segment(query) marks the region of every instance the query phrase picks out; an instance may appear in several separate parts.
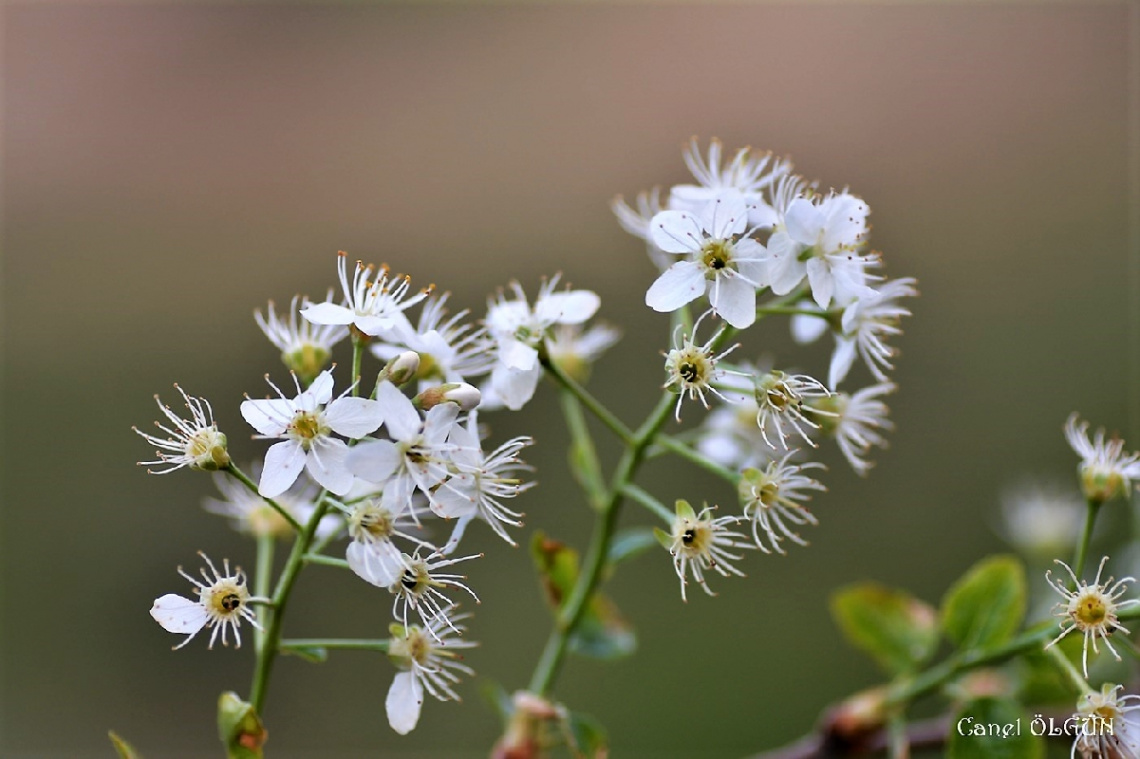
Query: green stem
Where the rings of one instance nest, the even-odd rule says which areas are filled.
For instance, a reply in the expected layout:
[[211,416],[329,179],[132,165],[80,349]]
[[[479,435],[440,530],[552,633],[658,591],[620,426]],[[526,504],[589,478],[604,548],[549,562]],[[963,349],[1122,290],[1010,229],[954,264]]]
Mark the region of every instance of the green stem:
[[223,470],[241,482],[248,489],[272,507],[293,529],[296,533],[300,533],[303,529],[302,525],[286,510],[274,500],[260,495],[257,484],[252,481],[236,464],[230,462]]
[[284,639],[279,642],[278,647],[282,652],[291,650],[317,648],[355,650],[370,650],[387,652],[389,648],[389,640],[363,639]]
[[337,558],[317,553],[309,552],[304,555],[302,559],[305,563],[322,565],[348,569],[350,566],[347,560]]
[[672,393],[665,392],[644,422],[632,435],[613,475],[606,502],[596,516],[594,528],[582,571],[557,617],[556,622],[531,679],[529,690],[538,695],[546,694],[558,675],[569,637],[577,627],[602,576],[611,541],[620,515],[620,508],[624,498],[623,489],[631,482],[644,457],[645,450],[668,420],[674,397]]
[[656,439],[656,444],[661,447],[716,475],[734,485],[738,484],[741,478],[740,474],[732,471],[712,461],[686,444],[668,435],[659,435]]
[[646,491],[632,483],[627,483],[622,489],[623,494],[642,505],[662,519],[671,526],[677,516],[672,512],[663,504]]
[[634,433],[619,419],[584,388],[547,357],[543,355],[541,359],[542,364],[546,371],[596,417],[613,432],[624,443],[629,447],[634,441]]
[[1086,517],[1080,540],[1076,548],[1072,566],[1073,572],[1078,579],[1082,577],[1089,546],[1098,513],[1101,505],[1100,501],[1089,499],[1087,503]]
[[1078,671],[1059,646],[1052,646],[1046,651],[1052,658],[1054,663],[1070,682],[1079,694],[1091,692],[1091,688],[1082,674]]
[[577,397],[568,388],[562,388],[560,395],[562,410],[571,438],[572,451],[571,456],[571,470],[589,498],[591,506],[596,510],[601,508],[605,501],[605,492],[595,446]]
[[367,339],[358,333],[354,328],[352,332],[353,355],[352,362],[352,374],[351,381],[353,382],[352,397],[359,397],[360,393],[360,385],[362,378],[362,358]]
[[272,608],[269,612],[262,648],[258,653],[251,688],[250,702],[256,713],[262,714],[266,695],[269,676],[278,651],[286,605],[297,577],[304,564],[304,558],[313,540],[317,527],[328,507],[323,491],[315,509],[301,532],[296,538],[277,583],[272,599]]
[[[275,544],[275,538],[271,535],[262,535],[257,536],[256,572],[254,578],[254,595],[265,598],[269,597],[270,577],[272,573]],[[255,650],[260,654],[264,647],[265,629],[267,618],[271,611],[271,607],[265,606],[258,610],[258,620],[261,625],[262,629],[255,631]]]

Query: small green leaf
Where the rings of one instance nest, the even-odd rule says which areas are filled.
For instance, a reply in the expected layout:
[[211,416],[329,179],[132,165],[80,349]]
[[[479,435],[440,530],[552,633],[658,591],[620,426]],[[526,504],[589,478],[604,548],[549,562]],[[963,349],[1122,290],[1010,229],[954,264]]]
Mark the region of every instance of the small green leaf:
[[936,612],[932,607],[902,591],[890,589],[870,582],[852,585],[837,591],[831,598],[832,614],[850,642],[872,656],[889,674],[899,674],[913,670],[933,654],[938,640]]
[[1024,571],[1019,561],[1011,556],[994,556],[980,561],[951,587],[943,600],[941,615],[946,636],[963,650],[987,649],[1008,641],[1021,623],[1026,607],[1026,587]]
[[608,555],[608,562],[613,565],[637,556],[657,544],[653,529],[646,527],[631,527],[618,532],[611,543]]
[[569,596],[577,579],[579,571],[578,555],[575,550],[558,541],[548,538],[542,531],[536,531],[531,541],[531,553],[543,584],[547,599],[553,609],[559,610]]
[[141,755],[128,743],[116,733],[113,731],[109,731],[108,736],[116,751],[121,759],[141,759]]
[[1029,719],[1015,702],[1006,699],[982,698],[965,704],[954,717],[950,730],[946,756],[950,759],[1041,759],[1044,755],[1044,740],[1032,734]]
[[603,660],[611,660],[630,655],[636,650],[637,642],[636,635],[632,627],[622,616],[613,602],[601,593],[596,593],[575,630],[568,639],[568,650],[580,655]]
[[262,759],[263,755],[262,747],[267,739],[267,732],[252,705],[243,701],[233,692],[226,692],[219,697],[218,708],[218,722],[219,736],[225,747],[228,759]]
[[507,724],[514,710],[512,698],[498,682],[484,677],[480,682],[478,690],[483,699],[492,707],[503,723]]
[[322,663],[326,661],[328,657],[328,652],[327,648],[318,646],[292,646],[282,649],[282,652],[289,655],[294,655],[306,661],[313,663]]
[[604,759],[608,754],[608,739],[605,731],[601,724],[591,717],[580,713],[572,712],[567,717],[564,724],[567,735],[567,743],[572,755],[577,759]]

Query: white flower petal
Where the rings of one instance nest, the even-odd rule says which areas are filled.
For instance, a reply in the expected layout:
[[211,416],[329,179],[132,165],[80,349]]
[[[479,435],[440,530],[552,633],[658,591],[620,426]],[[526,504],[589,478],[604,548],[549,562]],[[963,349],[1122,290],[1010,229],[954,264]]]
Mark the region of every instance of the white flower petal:
[[797,198],[790,203],[785,214],[785,225],[788,235],[798,243],[808,246],[815,245],[823,228],[824,222],[824,213],[810,201],[802,198]]
[[401,391],[389,382],[385,380],[381,385],[377,393],[377,400],[381,406],[386,428],[394,439],[402,441],[409,441],[419,434],[421,427],[421,418],[412,403]]
[[329,302],[312,304],[300,310],[300,314],[311,323],[326,325],[351,325],[356,317],[354,312],[346,307]]
[[767,273],[772,291],[778,295],[784,295],[790,292],[799,285],[806,273],[805,264],[797,259],[801,248],[785,232],[776,232],[770,238],[767,245],[768,257],[767,261],[768,267]]
[[743,329],[752,325],[756,318],[756,292],[753,286],[741,278],[720,276],[712,285],[709,300],[713,308],[724,320],[737,329]]
[[699,264],[692,261],[682,261],[676,263],[663,273],[651,286],[645,296],[646,305],[659,312],[671,312],[694,300],[704,293],[707,281]]
[[835,282],[830,267],[825,259],[813,257],[806,262],[806,271],[811,288],[813,298],[820,307],[825,309],[829,306],[835,290]]
[[399,467],[403,457],[399,452],[395,444],[387,440],[365,442],[358,445],[350,451],[347,462],[347,467],[351,473],[362,479],[375,484],[382,484],[389,480]]
[[650,240],[660,249],[668,253],[689,253],[699,251],[704,238],[700,223],[691,213],[683,211],[664,211],[654,216],[650,223]]
[[528,371],[514,370],[497,363],[491,377],[491,386],[494,394],[508,408],[512,410],[519,410],[533,397],[539,380],[541,376],[541,368],[537,367]]
[[286,431],[296,412],[296,407],[292,401],[284,399],[258,399],[243,401],[240,406],[240,411],[244,419],[261,434],[274,437],[282,435]]
[[515,339],[507,339],[500,342],[498,354],[499,361],[508,368],[526,371],[534,369],[538,363],[538,353],[536,349]]
[[744,232],[747,226],[748,215],[747,206],[742,196],[735,192],[721,193],[706,205],[700,214],[699,221],[702,227],[707,233],[709,237],[723,240]]
[[598,295],[590,291],[584,290],[553,293],[539,300],[535,306],[535,316],[542,324],[580,324],[595,314],[600,305],[600,299]]
[[312,411],[318,406],[326,404],[331,399],[334,382],[331,374],[328,370],[324,370],[316,377],[310,385],[296,400],[296,405],[307,411]]
[[349,448],[345,442],[334,438],[324,438],[318,446],[314,446],[307,454],[305,465],[308,472],[319,485],[336,495],[345,495],[353,486],[353,476],[347,467]]
[[201,603],[173,594],[167,594],[155,600],[150,612],[152,617],[168,632],[183,634],[194,634],[204,627],[209,618],[208,612]]
[[375,431],[384,421],[383,408],[379,402],[364,398],[354,397],[342,397],[331,403],[325,410],[325,420],[331,429],[337,433],[351,439],[357,439]]
[[439,516],[448,519],[453,518],[471,516],[477,512],[477,504],[474,494],[477,490],[474,476],[470,474],[457,474],[452,476],[434,493],[434,498],[429,505],[432,511]]
[[285,440],[270,447],[267,452],[258,490],[259,494],[267,498],[274,498],[287,490],[293,485],[305,464],[305,453],[300,443],[293,440]]
[[394,544],[387,540],[380,540],[368,544],[354,541],[347,547],[346,558],[352,571],[368,583],[381,588],[388,588],[402,576],[405,566],[399,550]]
[[422,686],[412,672],[400,672],[395,677],[386,698],[386,710],[390,726],[399,734],[405,735],[413,730],[418,722],[423,701],[423,690]]
[[828,384],[830,389],[835,390],[838,384],[845,379],[853,364],[856,354],[856,340],[838,337],[835,346],[830,363]]
[[[791,316],[790,326],[793,339],[800,344],[807,344],[817,341],[828,329],[828,321],[822,318],[800,314],[796,314]],[[805,302],[801,302],[798,307],[804,307]]]

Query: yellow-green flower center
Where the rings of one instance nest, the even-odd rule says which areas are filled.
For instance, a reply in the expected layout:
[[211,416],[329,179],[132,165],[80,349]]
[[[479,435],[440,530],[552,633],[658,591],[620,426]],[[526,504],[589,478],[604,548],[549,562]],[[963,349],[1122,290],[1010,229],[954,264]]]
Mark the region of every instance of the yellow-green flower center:
[[314,440],[327,431],[319,412],[298,412],[289,426],[290,432],[307,448]]
[[1082,627],[1095,627],[1103,624],[1108,615],[1109,609],[1102,594],[1098,592],[1086,592],[1077,598],[1071,613],[1075,621]]
[[214,615],[222,617],[228,617],[236,615],[249,598],[249,594],[243,585],[230,581],[224,581],[202,592],[208,592],[207,606]]
[[732,257],[732,246],[730,242],[725,240],[710,240],[701,247],[701,261],[706,269],[706,276],[713,277],[719,271],[727,267]]

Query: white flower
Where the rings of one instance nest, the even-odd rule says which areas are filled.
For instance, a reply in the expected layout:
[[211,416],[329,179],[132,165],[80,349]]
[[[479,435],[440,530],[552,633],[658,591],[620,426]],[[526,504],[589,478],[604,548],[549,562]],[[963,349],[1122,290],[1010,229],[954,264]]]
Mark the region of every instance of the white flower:
[[652,218],[665,209],[660,200],[660,188],[655,187],[651,191],[639,193],[636,200],[637,205],[636,209],[629,206],[620,195],[611,202],[611,207],[623,229],[646,242],[648,256],[659,271],[665,271],[673,262],[673,258],[654,244],[649,231]]
[[485,374],[490,371],[494,363],[493,343],[484,330],[461,322],[469,313],[466,309],[448,317],[445,306],[448,294],[427,298],[415,329],[409,325],[396,327],[391,334],[392,343],[375,343],[371,348],[374,355],[385,361],[395,358],[408,349],[419,355],[419,365],[416,375],[421,390],[440,382],[463,382],[469,378]]
[[680,580],[682,599],[686,601],[687,575],[691,573],[693,578],[709,596],[716,594],[707,586],[704,575],[710,568],[725,577],[731,575],[744,576],[743,572],[735,568],[730,562],[740,560],[742,556],[728,552],[732,548],[751,548],[750,544],[740,541],[745,535],[729,530],[727,526],[740,523],[741,517],[729,516],[712,519],[711,514],[714,507],[704,507],[698,515],[685,500],[677,500],[676,505],[676,517],[668,534],[656,527],[654,531],[658,540],[670,553],[673,558],[675,572]]
[[497,346],[497,360],[491,375],[491,387],[496,397],[512,410],[518,410],[532,397],[542,372],[538,349],[547,337],[548,329],[557,324],[582,324],[598,310],[601,301],[595,293],[584,290],[554,291],[560,277],[556,275],[543,285],[532,310],[520,285],[516,281],[509,284],[516,298],[509,301],[501,291],[496,300],[489,301],[485,323]]
[[160,410],[173,426],[173,430],[159,422],[154,424],[166,437],[147,434],[135,427],[131,428],[145,440],[160,449],[156,454],[159,458],[155,461],[138,463],[144,466],[169,465],[167,469],[150,472],[154,474],[165,474],[185,467],[211,471],[225,468],[230,463],[226,436],[217,429],[209,401],[187,395],[176,383],[175,388],[182,396],[191,415],[189,419],[183,419],[176,414],[155,395],[155,400]]
[[440,403],[429,410],[423,420],[408,398],[389,382],[383,382],[378,389],[377,400],[383,409],[385,427],[392,440],[368,441],[356,446],[348,457],[348,469],[362,479],[383,486],[382,505],[394,514],[400,513],[410,501],[417,488],[433,500],[432,489],[449,475],[448,465],[452,446],[447,443],[447,438],[453,427],[460,409],[455,403]]
[[522,483],[517,474],[530,469],[519,457],[520,450],[534,442],[530,437],[515,437],[488,454],[484,454],[479,439],[476,415],[471,414],[467,426],[455,425],[450,432],[450,441],[454,447],[451,455],[454,472],[435,493],[435,500],[430,506],[437,515],[448,519],[455,518],[459,520],[442,552],[448,554],[454,551],[468,523],[475,518],[483,519],[504,540],[513,546],[515,542],[506,531],[505,525],[520,527],[523,515],[504,506],[501,500],[514,497],[533,486],[533,482]]
[[[303,302],[300,296],[294,296],[290,304],[288,320],[277,315],[273,300],[268,303],[267,316],[263,316],[260,310],[255,311],[255,320],[270,342],[280,350],[282,361],[288,369],[297,373],[304,383],[311,382],[327,364],[331,356],[332,348],[349,333],[345,327],[335,324],[317,325],[305,319],[299,319],[299,307],[311,305],[306,298]],[[331,289],[325,301],[332,301]]]
[[1070,550],[1075,535],[1079,535],[1085,514],[1085,505],[1075,491],[1070,491],[1054,483],[1027,481],[1004,490],[1001,498],[1002,534],[1009,542],[1025,552],[1040,557],[1052,557],[1064,550]]
[[398,734],[407,734],[416,727],[426,691],[440,701],[460,699],[453,686],[460,681],[457,672],[471,676],[475,671],[456,660],[462,657],[457,650],[473,647],[477,644],[457,638],[463,627],[453,623],[470,615],[459,615],[450,618],[450,622],[443,621],[455,607],[450,607],[427,623],[426,631],[417,626],[404,628],[397,624],[392,625],[388,656],[401,671],[395,677],[386,698],[386,710],[390,725]]
[[717,363],[740,345],[735,344],[719,354],[715,354],[712,347],[724,331],[723,326],[703,345],[699,346],[695,343],[697,331],[703,318],[711,312],[705,312],[695,322],[689,335],[683,334],[679,325],[674,334],[674,347],[665,355],[665,368],[667,379],[663,387],[672,389],[679,394],[675,409],[675,418],[679,423],[681,405],[686,396],[691,400],[699,399],[705,409],[710,408],[705,394],[711,394],[727,402],[732,402],[715,385],[724,381],[730,373],[746,377],[745,373],[716,367]]
[[802,546],[808,544],[786,522],[801,526],[806,524],[817,525],[817,521],[803,503],[811,498],[808,490],[826,491],[822,484],[803,473],[809,469],[824,469],[823,465],[815,462],[792,464],[789,460],[796,451],[790,451],[782,459],[770,462],[765,469],[749,468],[743,471],[738,491],[744,506],[744,516],[751,521],[753,537],[757,547],[766,553],[770,552],[759,532],[763,530],[772,548],[779,553],[786,553],[779,544],[786,538]]
[[271,498],[287,491],[304,468],[321,486],[338,495],[343,495],[352,487],[353,479],[345,464],[349,449],[345,442],[330,436],[334,432],[351,439],[360,438],[376,430],[384,419],[381,404],[369,399],[341,396],[331,402],[333,383],[332,375],[326,370],[321,373],[308,388],[302,391],[295,373],[293,377],[298,395],[291,400],[266,377],[266,381],[278,394],[278,399],[248,400],[241,403],[241,412],[246,421],[257,430],[264,439],[284,439],[268,448],[259,485],[259,494]]
[[843,455],[858,474],[865,475],[874,464],[866,459],[873,445],[885,449],[889,442],[879,431],[893,429],[893,425],[887,417],[889,410],[881,397],[894,392],[898,386],[888,382],[874,385],[860,390],[853,394],[835,393],[827,397],[810,399],[810,406],[820,417],[823,433],[835,439]]
[[899,323],[902,316],[909,316],[910,312],[896,302],[899,298],[917,296],[914,278],[905,278],[886,282],[878,291],[855,298],[844,310],[841,321],[842,333],[836,335],[836,344],[832,357],[829,372],[829,385],[833,390],[847,376],[857,353],[879,383],[888,381],[886,371],[894,368],[890,360],[896,352],[884,343],[883,337],[901,334]]
[[782,295],[789,293],[807,276],[814,300],[821,308],[827,308],[834,296],[842,302],[874,292],[866,284],[866,268],[875,264],[875,259],[858,253],[868,229],[866,220],[869,210],[861,199],[845,192],[829,195],[816,201],[798,197],[790,202],[783,217],[783,224],[769,237],[766,254],[767,270],[773,292]]
[[755,152],[749,147],[738,150],[730,162],[722,167],[722,143],[715,138],[710,141],[707,160],[702,156],[697,139],[693,137],[683,151],[684,161],[699,184],[682,184],[673,187],[669,197],[669,208],[676,210],[698,211],[704,203],[730,192],[739,193],[749,204],[749,223],[754,226],[769,227],[774,225],[776,217],[775,210],[764,199],[763,192],[792,168],[789,159],[778,159],[773,162],[771,152]]
[[1070,590],[1062,580],[1052,578],[1050,571],[1045,574],[1052,587],[1065,599],[1055,606],[1056,615],[1062,618],[1060,634],[1045,647],[1052,646],[1073,630],[1079,630],[1084,638],[1082,662],[1084,674],[1088,677],[1087,659],[1090,640],[1094,653],[1098,653],[1097,638],[1101,639],[1116,659],[1120,662],[1120,656],[1112,646],[1109,637],[1118,630],[1130,635],[1129,630],[1120,625],[1117,610],[1139,603],[1136,599],[1117,601],[1125,593],[1127,583],[1136,581],[1131,577],[1125,577],[1114,583],[1112,576],[1101,583],[1101,575],[1108,559],[1106,555],[1101,560],[1096,577],[1091,585],[1078,579],[1070,567],[1059,560],[1054,561],[1067,571],[1076,590]]
[[767,276],[762,259],[765,249],[759,242],[745,236],[748,219],[748,206],[741,196],[732,194],[710,200],[699,212],[679,211],[664,211],[652,219],[651,235],[655,244],[665,252],[687,256],[684,260],[676,262],[652,284],[645,296],[645,304],[659,312],[672,312],[708,292],[708,300],[714,311],[736,328],[746,328],[756,320],[756,289],[767,284]]
[[698,450],[713,461],[730,468],[761,465],[769,461],[774,450],[767,446],[756,423],[756,418],[759,408],[752,394],[734,400],[734,405],[717,407],[703,420],[697,444]]
[[187,574],[178,566],[178,573],[194,585],[198,598],[193,600],[169,593],[155,600],[150,614],[166,631],[187,636],[174,650],[183,647],[204,628],[213,628],[208,645],[211,649],[220,635],[222,645],[228,645],[228,632],[232,631],[236,648],[241,646],[239,627],[243,619],[256,628],[261,629],[254,612],[250,606],[251,602],[268,603],[268,599],[250,596],[244,574],[239,567],[231,574],[227,558],[223,563],[223,572],[219,573],[208,557],[200,552],[210,571],[201,568],[202,582]]
[[591,366],[606,350],[614,345],[621,337],[621,331],[607,324],[598,323],[585,330],[581,325],[560,324],[554,327],[547,341],[547,352],[550,360],[570,376],[580,382],[584,382],[588,377]]
[[1083,694],[1077,703],[1077,712],[1072,716],[1076,723],[1076,736],[1071,752],[1073,758],[1079,753],[1082,759],[1138,759],[1140,753],[1140,695],[1116,695],[1124,687],[1117,684],[1104,683],[1100,693],[1092,692]]
[[755,396],[758,409],[755,421],[767,446],[776,449],[767,433],[773,429],[782,449],[788,449],[784,424],[789,425],[809,446],[816,447],[803,429],[803,424],[817,430],[820,425],[805,416],[805,411],[821,416],[836,416],[833,412],[805,405],[804,400],[831,396],[830,392],[817,380],[807,375],[790,375],[780,371],[774,370],[756,379]]
[[1082,459],[1079,468],[1083,492],[1090,501],[1101,503],[1116,497],[1126,497],[1132,489],[1131,480],[1140,476],[1140,454],[1123,452],[1124,441],[1115,437],[1106,442],[1104,428],[1098,429],[1093,440],[1089,440],[1087,432],[1089,426],[1087,422],[1078,423],[1078,416],[1075,412],[1068,418],[1065,428],[1065,436],[1071,447]]
[[467,578],[462,575],[438,572],[443,568],[461,562],[482,557],[482,553],[459,558],[448,559],[436,553],[421,559],[418,548],[413,555],[402,555],[404,570],[389,586],[390,592],[394,595],[393,614],[406,628],[409,609],[414,610],[431,633],[430,621],[437,619],[458,633],[447,613],[457,607],[440,589],[458,588],[466,592],[479,604],[479,599],[471,588],[462,581]]
[[[229,518],[234,528],[240,532],[258,536],[288,537],[293,534],[292,528],[282,515],[257,493],[253,492],[243,483],[227,474],[218,472],[214,476],[214,482],[222,497],[205,499],[204,507],[207,511]],[[305,525],[315,510],[319,488],[306,479],[299,479],[295,485],[275,498],[274,502],[288,513],[299,523]],[[315,533],[317,537],[328,537],[339,531],[344,523],[336,514],[326,514],[318,524]],[[259,476],[259,464],[253,467],[255,477]]]
[[301,315],[310,322],[322,325],[352,325],[362,333],[371,337],[385,336],[393,328],[407,326],[407,319],[402,312],[427,297],[431,289],[423,290],[409,296],[410,280],[407,276],[389,279],[387,268],[382,267],[378,272],[358,260],[351,285],[347,276],[347,254],[342,251],[338,253],[338,274],[347,305],[340,305],[329,302],[309,305],[301,310]]
[[410,503],[404,504],[399,511],[394,512],[372,499],[367,499],[354,506],[348,517],[348,531],[352,539],[345,552],[350,568],[360,577],[376,587],[388,588],[400,577],[407,567],[404,554],[393,542],[393,537],[399,537],[434,550],[433,546],[405,532],[415,523],[415,515]]

